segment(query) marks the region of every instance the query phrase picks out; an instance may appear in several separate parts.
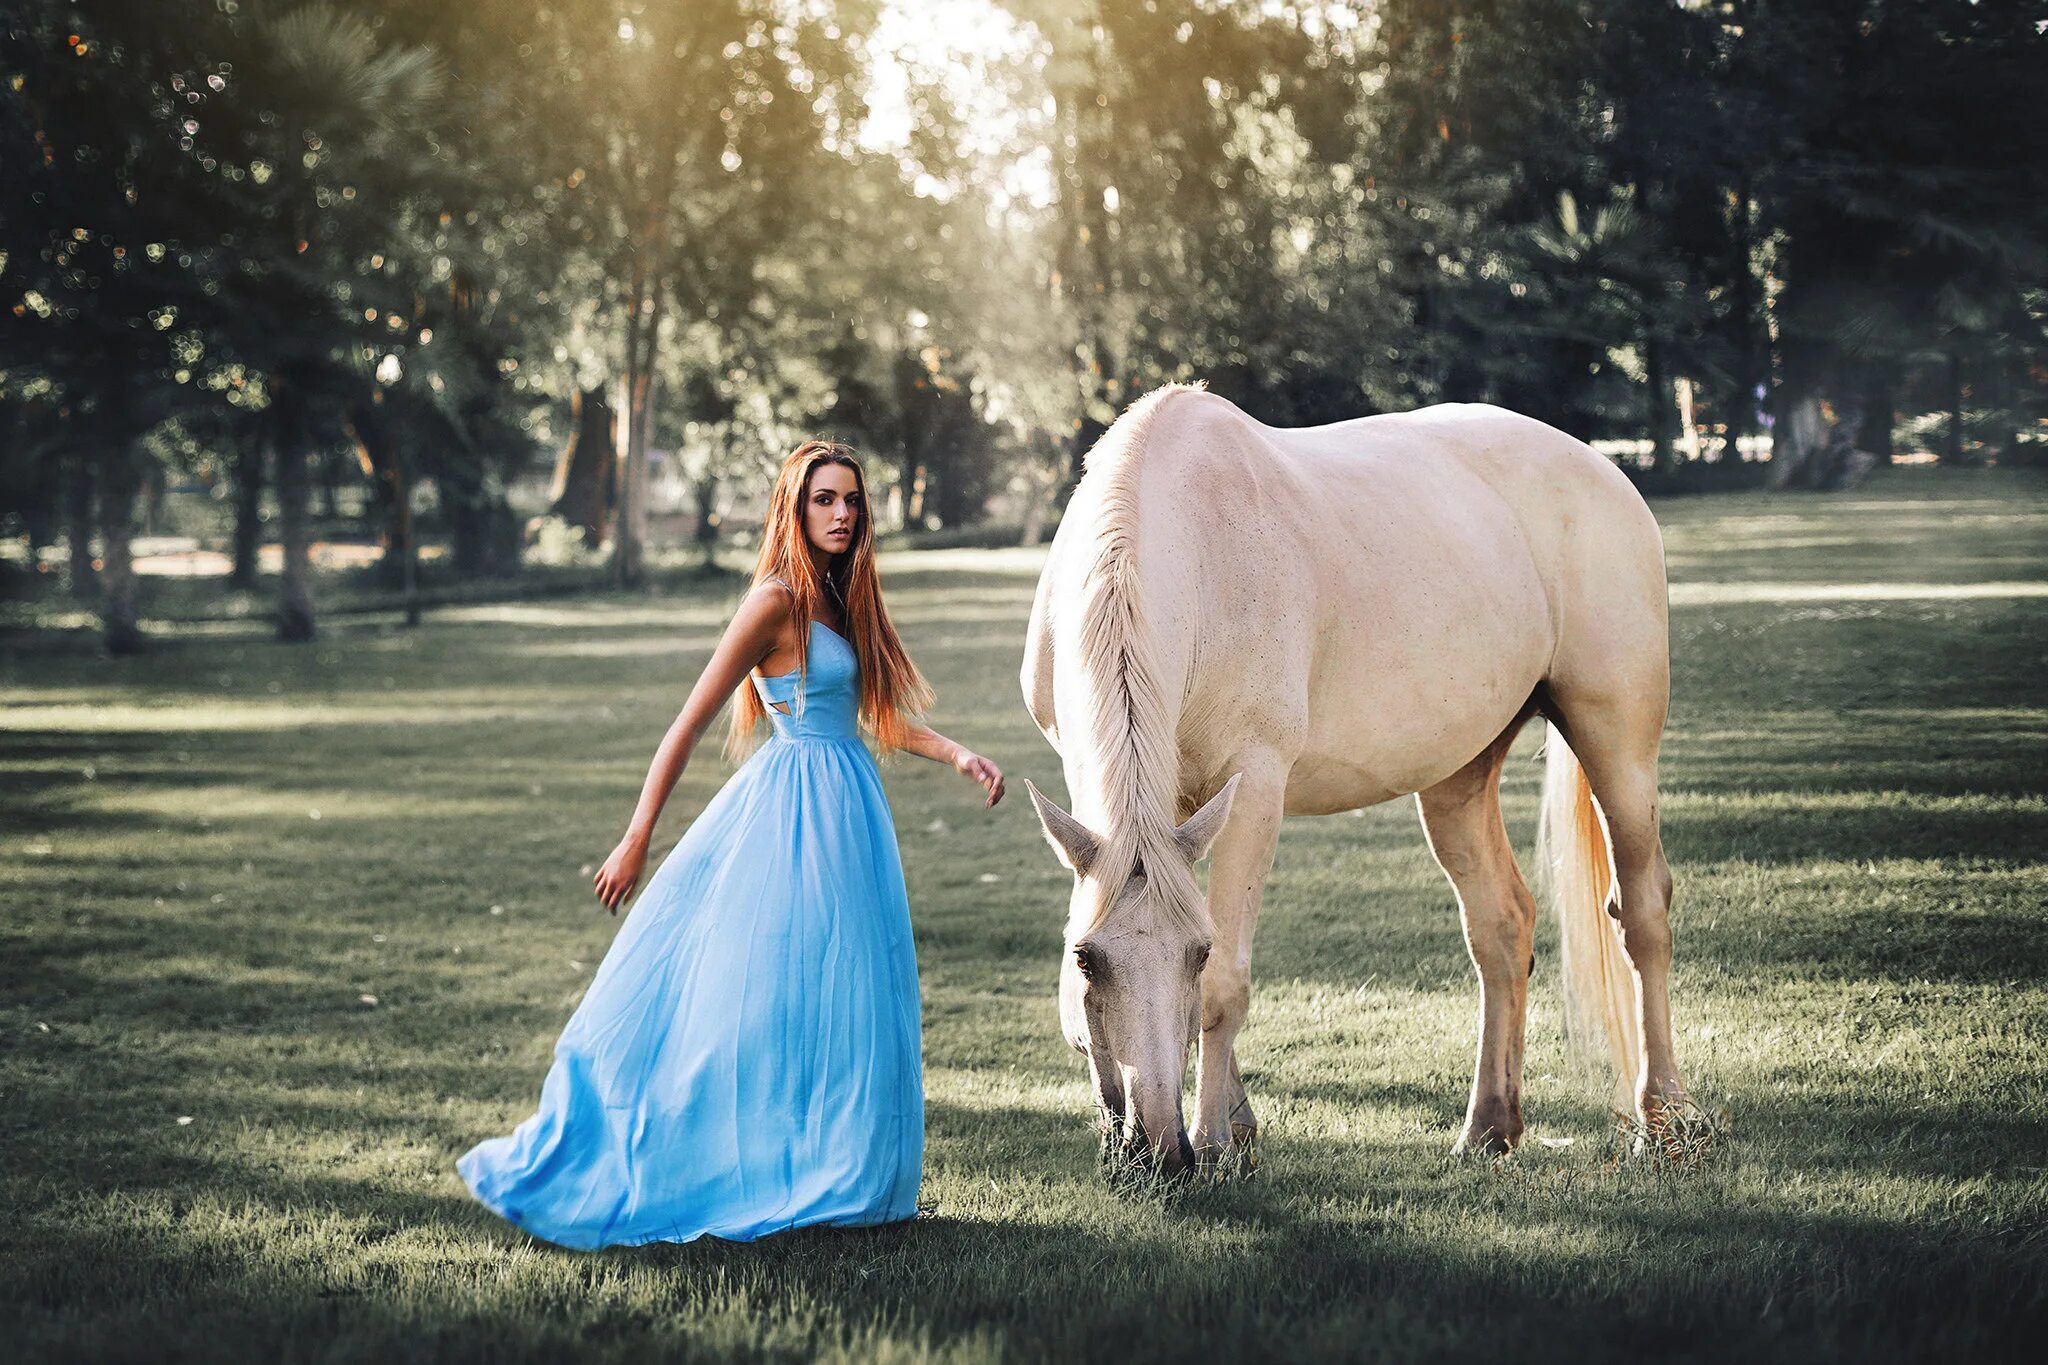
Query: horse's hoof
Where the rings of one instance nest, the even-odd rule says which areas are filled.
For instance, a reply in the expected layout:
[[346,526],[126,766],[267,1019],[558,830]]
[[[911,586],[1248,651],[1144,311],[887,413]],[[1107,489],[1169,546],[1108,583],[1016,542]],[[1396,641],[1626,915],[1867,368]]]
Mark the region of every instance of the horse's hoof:
[[1717,1146],[1726,1121],[1725,1113],[1710,1113],[1686,1096],[1680,1095],[1669,1097],[1645,1097],[1640,1115],[1624,1115],[1617,1118],[1617,1128],[1627,1141],[1630,1155],[1677,1167],[1694,1167],[1707,1159]]
[[1519,1129],[1509,1132],[1494,1127],[1468,1124],[1454,1145],[1452,1155],[1459,1158],[1470,1157],[1496,1159],[1510,1155],[1518,1144],[1521,1134]]
[[1202,1178],[1219,1184],[1234,1179],[1249,1179],[1256,1171],[1260,1163],[1257,1147],[1253,1141],[1239,1141],[1233,1132],[1233,1140],[1226,1146],[1197,1147],[1197,1168]]

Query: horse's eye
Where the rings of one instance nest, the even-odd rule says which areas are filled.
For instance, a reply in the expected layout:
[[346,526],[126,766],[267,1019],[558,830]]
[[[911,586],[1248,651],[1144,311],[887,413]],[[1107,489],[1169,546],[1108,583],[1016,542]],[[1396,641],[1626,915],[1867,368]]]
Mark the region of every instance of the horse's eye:
[[1086,943],[1077,945],[1074,950],[1074,959],[1078,969],[1084,977],[1092,980],[1096,974],[1097,964],[1097,956],[1092,946]]
[[1194,969],[1198,974],[1205,968],[1211,953],[1211,946],[1207,944],[1201,944],[1193,954],[1193,963]]

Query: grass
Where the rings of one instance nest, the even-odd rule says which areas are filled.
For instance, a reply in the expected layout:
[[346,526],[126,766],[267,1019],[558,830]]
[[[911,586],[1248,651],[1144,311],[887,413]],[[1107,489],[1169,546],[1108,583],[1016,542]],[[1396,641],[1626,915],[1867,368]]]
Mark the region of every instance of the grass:
[[[1538,949],[1523,1152],[1502,1164],[1448,1159],[1468,1082],[1477,995],[1450,899],[1406,803],[1287,826],[1270,886],[1243,1062],[1266,1131],[1256,1179],[1168,1199],[1112,1196],[1100,1183],[1081,1066],[1058,1040],[1054,987],[1065,886],[1021,799],[985,813],[961,780],[910,759],[888,771],[919,935],[928,1065],[927,1219],[912,1227],[580,1255],[532,1243],[469,1202],[452,1160],[529,1113],[556,1033],[614,932],[587,883],[624,823],[650,752],[719,630],[726,600],[683,595],[449,606],[411,633],[375,616],[336,620],[313,647],[273,644],[259,622],[168,627],[149,656],[111,661],[78,629],[17,630],[0,655],[0,1337],[11,1359],[563,1357],[948,1360],[1075,1358],[1933,1359],[2017,1357],[2038,1343],[2048,1307],[2048,915],[2047,480],[2027,473],[1912,470],[1844,496],[1726,494],[1660,503],[1674,579],[1675,703],[1664,774],[1679,956],[1675,985],[1682,1058],[1704,1100],[1727,1115],[1712,1158],[1693,1168],[1622,1158],[1594,1085],[1562,1057],[1548,923]],[[1036,560],[1028,552],[953,550],[900,555],[887,566],[896,617],[943,695],[936,723],[1055,791],[1058,767],[1023,713],[1014,682]],[[666,846],[725,776],[709,757],[685,777],[662,828]],[[1538,765],[1512,764],[1510,828],[1528,848]]]

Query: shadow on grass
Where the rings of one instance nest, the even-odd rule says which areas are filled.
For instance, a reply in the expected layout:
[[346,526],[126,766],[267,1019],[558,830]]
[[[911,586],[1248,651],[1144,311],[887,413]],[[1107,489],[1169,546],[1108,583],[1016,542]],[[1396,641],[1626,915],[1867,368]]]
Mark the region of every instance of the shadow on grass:
[[1897,858],[1906,850],[1932,845],[1944,859],[1979,859],[2019,867],[2040,866],[2031,850],[2048,847],[2048,812],[1983,812],[1903,812],[1894,816],[1813,818],[1704,817],[1695,811],[1674,815],[1667,824],[1666,850],[1680,875],[1688,868],[1723,860],[1807,866],[1816,862],[1879,862]]
[[[537,1245],[458,1194],[424,1194],[364,1180],[280,1177],[227,1157],[194,1165],[177,1196],[146,1222],[36,1220],[40,1255],[9,1275],[9,1298],[36,1326],[84,1321],[74,1349],[141,1331],[160,1347],[201,1349],[222,1332],[287,1343],[314,1332],[330,1352],[351,1343],[387,1358],[425,1358],[459,1343],[520,1355],[614,1344],[754,1342],[748,1354],[807,1356],[847,1340],[984,1353],[994,1337],[1039,1358],[1104,1359],[1434,1357],[1469,1341],[1475,1319],[1525,1361],[1647,1349],[1678,1358],[1885,1357],[1900,1340],[1933,1340],[1970,1358],[2003,1358],[2042,1294],[2019,1229],[1996,1226],[1966,1246],[1900,1220],[1807,1211],[1764,1197],[1707,1205],[1652,1173],[1589,1163],[1522,1168],[1373,1151],[1364,1144],[1323,1140],[1314,1167],[1269,1166],[1256,1180],[1158,1200],[1119,1198],[1095,1185],[1086,1130],[1068,1117],[1019,1106],[1002,1116],[1008,1143],[960,1147],[987,1130],[989,1115],[933,1106],[931,1126],[941,1161],[976,1152],[989,1183],[1022,1180],[1056,1207],[947,1212],[911,1224],[864,1230],[805,1229],[748,1245],[705,1241],[582,1254]],[[269,1220],[274,1237],[314,1223],[337,1253],[250,1257],[245,1249]],[[1504,1212],[1513,1233],[1478,1245],[1457,1225],[1475,1203]],[[134,1285],[119,1303],[80,1298],[81,1286]]]
[[[1768,944],[1731,925],[1695,923],[1686,926],[1684,953],[1723,975],[1762,981],[1782,980],[1790,973],[1806,984],[1857,983],[1875,989],[1909,983],[1967,986],[2008,985],[2034,990],[2048,973],[2048,922],[2025,923],[1981,907],[1929,909],[1927,902],[1954,904],[1960,894],[1954,881],[1940,877],[1914,878],[1886,877],[1880,902],[1816,917],[1788,918]],[[2017,885],[2012,889],[2016,909],[2029,893]]]

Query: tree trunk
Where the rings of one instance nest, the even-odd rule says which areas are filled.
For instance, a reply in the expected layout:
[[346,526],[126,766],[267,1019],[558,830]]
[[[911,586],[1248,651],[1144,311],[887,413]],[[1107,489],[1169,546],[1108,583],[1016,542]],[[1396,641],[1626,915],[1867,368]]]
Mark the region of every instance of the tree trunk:
[[261,444],[250,443],[245,445],[232,467],[232,480],[235,510],[232,550],[233,558],[228,586],[248,591],[256,586],[259,572],[259,557],[263,531],[261,509],[265,477],[265,450]]
[[2022,427],[2021,408],[2024,381],[2017,350],[2000,357],[1994,367],[1997,387],[1998,433],[1997,458],[2000,463],[2020,463],[2020,432]]
[[21,514],[23,529],[28,541],[28,570],[32,573],[40,573],[45,548],[56,543],[60,536],[57,511],[61,498],[58,491],[63,472],[61,462],[50,458],[51,451],[38,452],[35,486]]
[[667,225],[676,159],[672,148],[654,194],[646,201],[646,223],[634,254],[627,319],[626,373],[626,446],[611,576],[617,587],[639,586],[645,581],[649,485],[649,443],[661,318],[667,292],[666,272],[661,266],[661,253],[667,250]]
[[1856,447],[1876,457],[1877,463],[1890,465],[1895,457],[1895,398],[1893,361],[1881,360],[1871,365],[1866,385],[1864,410],[1861,425],[1856,437]]
[[339,520],[338,491],[344,462],[328,451],[320,460],[321,517],[330,525]]
[[[1054,37],[1055,48],[1047,79],[1054,98],[1054,123],[1060,232],[1055,263],[1060,287],[1074,310],[1078,344],[1067,348],[1077,391],[1084,395],[1067,453],[1067,472],[1058,496],[1062,507],[1083,476],[1085,456],[1108,427],[1095,419],[1089,399],[1099,398],[1116,408],[1106,382],[1116,369],[1109,350],[1104,317],[1112,301],[1114,283],[1109,274],[1103,193],[1106,177],[1093,172],[1088,160],[1108,138],[1096,124],[1103,78],[1101,65],[1109,54],[1097,45],[1064,33]],[[1050,74],[1055,65],[1061,74],[1057,80]]]
[[272,435],[283,554],[278,625],[280,638],[291,643],[309,641],[316,635],[316,620],[311,589],[309,479],[306,451],[309,421],[299,397],[287,382],[282,382],[274,398],[275,411]]
[[123,436],[111,436],[101,444],[98,465],[99,504],[103,570],[102,617],[106,647],[114,654],[134,654],[142,649],[145,641],[139,628],[131,547],[135,504],[139,481],[138,454],[134,442]]
[[602,543],[618,497],[619,474],[614,411],[601,386],[580,390],[571,398],[577,429],[558,461],[551,492],[549,513],[582,531],[584,546],[594,549]]
[[639,493],[641,455],[634,417],[638,401],[639,378],[630,364],[622,388],[619,424],[621,432],[618,495],[608,573],[614,586],[624,587],[636,582],[643,567],[639,527],[643,525],[642,516],[643,503]]
[[69,450],[65,457],[65,479],[64,496],[68,558],[68,591],[74,599],[85,601],[93,600],[100,591],[95,572],[93,551],[95,482],[93,461],[83,447]]
[[168,489],[163,469],[155,460],[143,460],[141,471],[142,531],[145,536],[161,535]]
[[453,572],[459,577],[508,576],[517,572],[519,565],[520,531],[513,512],[490,474],[488,458],[482,451],[466,450],[462,459],[447,462],[436,480],[440,503],[450,528],[450,559]]
[[387,490],[389,519],[382,565],[381,579],[401,593],[407,627],[417,626],[421,620],[418,549],[414,515],[412,468],[402,440],[392,439],[390,432],[381,425],[379,413],[366,424],[383,444],[381,473]]
[[378,516],[378,536],[384,550],[378,565],[377,580],[383,588],[407,592],[409,598],[417,579],[417,549],[412,512],[411,471],[402,448],[385,423],[381,406],[374,402],[357,406],[348,416],[347,427],[357,446],[360,465],[369,474],[375,491],[372,502]]
[[634,587],[644,583],[646,570],[645,555],[648,526],[649,472],[649,435],[654,394],[653,367],[659,322],[659,290],[654,300],[635,310],[630,320],[624,413],[626,435],[611,575],[615,587]]
[[1661,475],[1669,473],[1673,467],[1671,422],[1672,396],[1669,376],[1666,372],[1665,348],[1656,336],[1645,336],[1644,347],[1646,372],[1645,395],[1645,413],[1652,445],[1652,472]]
[[410,478],[403,454],[398,461],[400,472],[397,485],[397,512],[393,525],[395,538],[402,540],[404,548],[401,558],[401,586],[405,610],[405,624],[410,627],[419,626],[421,619],[417,542],[414,525]]
[[1964,406],[1964,378],[1963,359],[1960,349],[1952,349],[1948,358],[1948,378],[1950,419],[1945,446],[1941,458],[1943,463],[1954,465],[1967,464]]
[[0,433],[0,451],[11,452],[28,466],[28,478],[18,491],[21,500],[19,518],[28,546],[27,572],[34,574],[42,573],[43,549],[61,539],[63,488],[67,465],[60,445],[32,434],[29,412],[32,405],[23,403],[0,403],[0,410],[10,417]]
[[620,588],[642,585],[646,574],[645,550],[648,530],[649,470],[649,433],[654,385],[651,367],[636,367],[629,379],[627,414],[627,437],[618,523],[612,567],[614,584]]
[[920,430],[908,433],[897,463],[897,492],[898,528],[907,531],[922,530],[922,465],[919,457],[923,436]]
[[720,484],[709,465],[695,482],[693,490],[695,499],[696,516],[695,539],[701,555],[701,566],[708,571],[716,566],[716,553],[719,537],[719,516],[717,508],[717,496]]
[[1755,415],[1767,377],[1758,336],[1757,297],[1750,218],[1751,200],[1747,175],[1738,178],[1730,232],[1736,255],[1734,277],[1734,322],[1736,329],[1732,401],[1728,404],[1726,420],[1726,445],[1723,455],[1724,468],[1732,470],[1740,460],[1738,442],[1758,430]]

